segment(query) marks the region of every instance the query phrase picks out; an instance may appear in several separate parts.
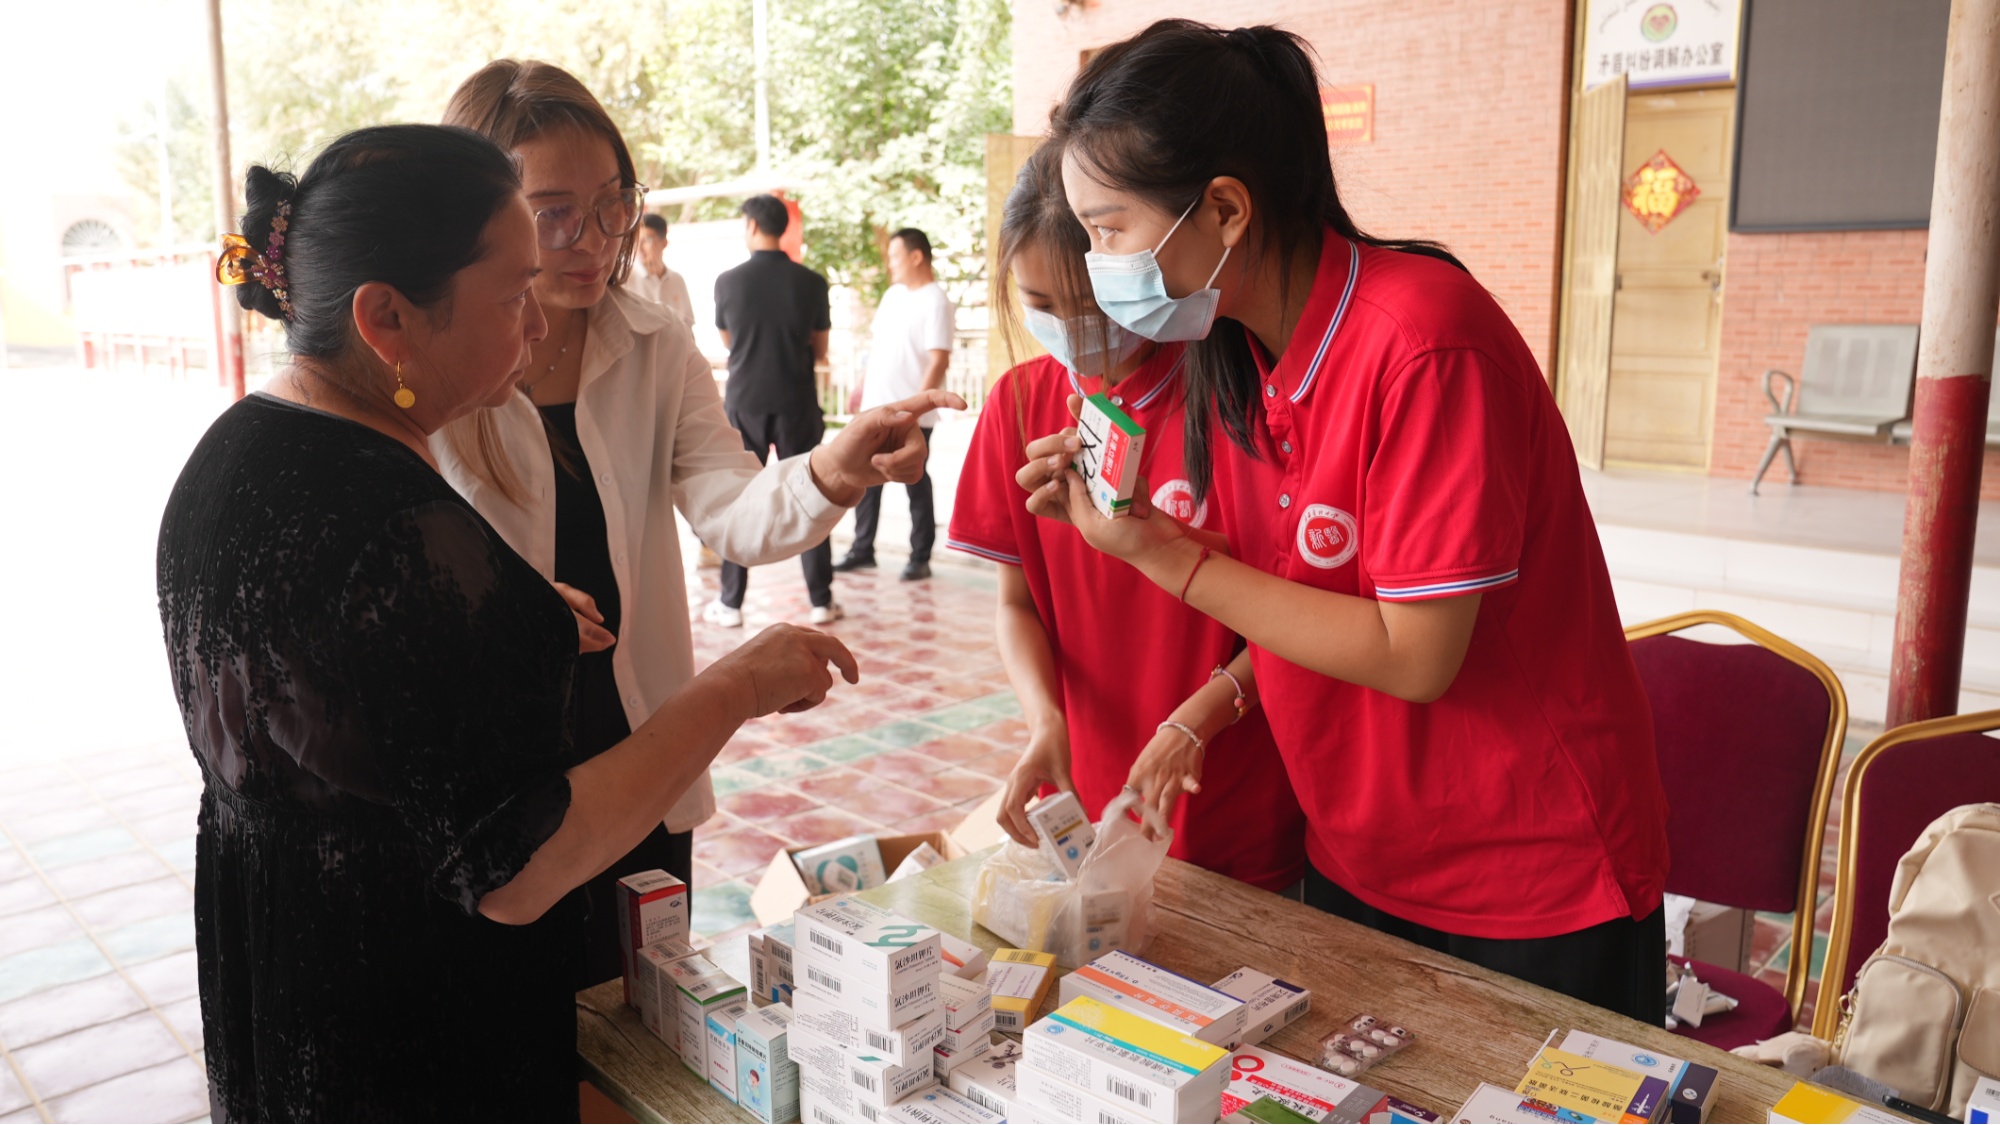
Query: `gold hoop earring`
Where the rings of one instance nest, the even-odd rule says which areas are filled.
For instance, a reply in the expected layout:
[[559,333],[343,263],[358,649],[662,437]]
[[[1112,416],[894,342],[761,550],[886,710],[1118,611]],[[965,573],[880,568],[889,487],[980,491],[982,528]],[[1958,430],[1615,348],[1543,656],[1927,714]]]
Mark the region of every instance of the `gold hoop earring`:
[[407,410],[413,407],[416,401],[416,396],[403,382],[402,370],[403,364],[399,361],[396,365],[395,371],[398,387],[393,396],[393,400],[398,407]]

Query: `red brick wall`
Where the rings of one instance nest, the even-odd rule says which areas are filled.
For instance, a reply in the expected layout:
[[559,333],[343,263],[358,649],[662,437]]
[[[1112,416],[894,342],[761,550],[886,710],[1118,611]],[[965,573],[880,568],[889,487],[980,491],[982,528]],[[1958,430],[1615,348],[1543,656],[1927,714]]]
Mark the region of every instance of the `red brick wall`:
[[[1847,323],[1916,323],[1920,321],[1927,231],[1915,230],[1730,235],[1728,244],[1711,475],[1748,480],[1769,441],[1769,429],[1760,421],[1770,409],[1761,389],[1762,372],[1773,367],[1797,373],[1811,325]],[[1900,492],[1907,487],[1908,454],[1905,448],[1826,441],[1796,441],[1801,483]],[[1983,480],[1984,498],[2000,500],[2000,454],[1988,453]],[[1782,455],[1765,480],[1784,481]]]
[[1547,372],[1553,355],[1558,264],[1568,3],[1563,0],[1429,0],[1421,4],[1358,0],[1210,0],[1202,4],[1091,0],[1058,16],[1054,0],[1021,0],[1013,12],[1014,127],[1017,134],[1036,135],[1077,69],[1080,52],[1126,38],[1160,16],[1183,15],[1226,26],[1271,22],[1305,36],[1318,50],[1326,84],[1375,84],[1375,142],[1335,150],[1335,169],[1345,201],[1364,230],[1384,236],[1434,237],[1451,247],[1500,301]]

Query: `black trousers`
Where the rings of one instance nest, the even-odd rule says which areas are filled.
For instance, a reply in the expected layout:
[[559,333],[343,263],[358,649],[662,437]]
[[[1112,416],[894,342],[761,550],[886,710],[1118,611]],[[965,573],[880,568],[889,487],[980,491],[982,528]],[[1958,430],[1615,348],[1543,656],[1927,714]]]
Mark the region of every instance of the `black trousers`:
[[[926,468],[918,482],[907,485],[912,525],[910,560],[912,564],[928,562],[935,544],[936,526],[933,499],[933,483],[927,469],[929,444],[934,428],[922,428],[921,432],[926,444]],[[868,489],[855,510],[855,536],[848,557],[873,560],[874,547],[885,486],[878,485]]]
[[[822,416],[816,411],[809,414],[785,415],[745,415],[732,412],[729,421],[742,434],[746,447],[763,463],[768,460],[770,449],[775,446],[780,460],[811,452],[819,444],[825,429]],[[823,540],[800,555],[800,559],[811,603],[815,608],[831,604],[833,573],[830,541]],[[726,559],[722,562],[720,601],[727,606],[740,609],[747,591],[748,569]]]
[[1663,907],[1643,920],[1617,919],[1568,934],[1536,939],[1484,939],[1454,935],[1410,922],[1367,905],[1308,864],[1304,900],[1307,905],[1425,947],[1504,973],[1628,1016],[1654,1027],[1664,1026],[1666,945]]
[[622,922],[617,912],[616,883],[621,877],[641,871],[664,870],[688,883],[692,894],[692,832],[670,832],[658,825],[628,854],[584,885],[587,907],[584,954],[576,989],[581,990],[621,976],[622,970],[619,934]]

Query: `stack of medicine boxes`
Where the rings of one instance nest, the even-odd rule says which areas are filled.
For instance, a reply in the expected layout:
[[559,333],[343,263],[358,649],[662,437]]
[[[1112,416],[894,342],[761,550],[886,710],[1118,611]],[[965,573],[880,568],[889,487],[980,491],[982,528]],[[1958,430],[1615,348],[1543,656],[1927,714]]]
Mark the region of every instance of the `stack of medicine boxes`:
[[799,1071],[801,1109],[806,1121],[876,1121],[895,1103],[936,1086],[933,1052],[945,1036],[945,1011],[938,984],[944,962],[939,931],[845,895],[801,908],[794,916],[796,970],[789,1052]]

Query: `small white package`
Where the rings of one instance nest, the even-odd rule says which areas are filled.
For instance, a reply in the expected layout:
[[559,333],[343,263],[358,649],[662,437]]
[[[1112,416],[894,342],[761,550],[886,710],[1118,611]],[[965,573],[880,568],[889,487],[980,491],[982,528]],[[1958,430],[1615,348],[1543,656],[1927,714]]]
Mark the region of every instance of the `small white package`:
[[1087,814],[1074,793],[1063,791],[1044,798],[1027,809],[1025,815],[1036,834],[1045,855],[1070,879],[1074,879],[1095,840],[1095,831]]
[[1967,1103],[1967,1125],[1989,1125],[2000,1120],[2000,1080],[1982,1075],[1974,1086]]
[[941,968],[942,935],[932,927],[916,923],[893,912],[847,895],[802,907],[794,915],[795,933],[808,966],[818,965],[843,978],[865,979],[882,991],[898,991],[919,980],[933,980]]
[[863,1027],[886,1035],[938,1012],[936,975],[890,993],[867,980],[837,975],[808,958],[806,965],[806,978],[794,994],[793,1003],[796,1010],[801,1004],[801,998],[809,996],[824,1003],[844,1007],[858,1019]]
[[1010,1120],[1018,1119],[1016,1070],[1022,1054],[1020,1044],[1009,1038],[991,1047],[989,1051],[964,1065],[953,1068],[948,1084],[952,1091],[970,1099],[988,1111]]
[[873,836],[858,835],[799,850],[793,854],[794,862],[812,894],[844,894],[883,885],[886,881],[879,844]]
[[995,1015],[989,1008],[972,1022],[959,1029],[947,1028],[938,1045],[938,1049],[958,1053],[987,1044],[996,1026]]
[[1294,1022],[1309,1011],[1311,994],[1307,989],[1246,966],[1215,983],[1215,989],[1244,1001],[1247,1012],[1240,1045],[1256,1045]]
[[1140,1125],[1161,1119],[1142,1113],[1128,1105],[1118,1104],[1043,1070],[1024,1059],[1015,1072],[1019,1090],[1017,1109],[1036,1121],[1093,1122],[1102,1125]]
[[789,1004],[794,990],[794,931],[791,923],[784,923],[752,932],[746,939],[749,948],[751,969],[750,995],[756,1005]]
[[670,939],[687,943],[690,931],[690,900],[687,886],[684,881],[662,870],[650,870],[621,877],[616,884],[616,908],[620,922],[619,937],[626,1003],[636,1008],[637,950],[660,941]]
[[893,1029],[883,1030],[871,1026],[857,1015],[850,1004],[824,995],[810,987],[795,994],[793,1008],[796,1026],[845,1050],[882,1056],[900,1065],[910,1065],[922,1059],[941,1042],[946,1033],[943,1010],[937,1009]]
[[1077,434],[1081,447],[1072,465],[1082,477],[1094,506],[1106,517],[1115,518],[1129,514],[1146,440],[1146,431],[1124,412],[1107,393],[1100,392],[1085,399],[1077,421]]
[[848,1081],[853,1085],[860,1101],[876,1108],[883,1108],[928,1087],[936,1086],[937,1080],[931,1060],[926,1058],[911,1066],[899,1066],[880,1056],[848,1054]]
[[679,998],[672,979],[666,974],[665,966],[673,962],[697,955],[689,946],[675,939],[668,939],[643,947],[635,958],[636,973],[631,987],[633,1003],[639,1012],[643,1026],[675,1051],[679,1051]]
[[989,1035],[984,1038],[966,1042],[957,1047],[940,1046],[933,1051],[932,1068],[939,1082],[948,1085],[951,1072],[989,1052],[991,1048]]
[[[1230,1072],[1228,1050],[1086,996],[1076,998],[1027,1028],[1023,1039],[1024,1063],[1121,1108],[1126,1114],[1153,1122],[1212,1121],[1220,1117],[1220,1100]],[[1025,1077],[1021,1089],[1028,1096]]]
[[943,971],[948,975],[975,981],[983,980],[991,955],[982,947],[948,933],[940,931],[941,953],[944,963]]
[[945,862],[943,856],[928,843],[922,843],[912,850],[888,877],[890,883],[922,872]]
[[789,1038],[793,1014],[785,1005],[774,1005],[744,1014],[736,1022],[737,1101],[740,1107],[762,1123],[791,1122],[799,1116],[798,1068],[790,1058]]
[[884,1110],[879,1119],[883,1122],[911,1123],[915,1125],[1001,1125],[1003,1118],[971,1100],[941,1088],[934,1087],[908,1097]]
[[1225,1117],[1261,1097],[1269,1098],[1290,1110],[1318,1122],[1333,1121],[1340,1106],[1363,1088],[1360,1084],[1288,1056],[1254,1046],[1244,1046],[1233,1053],[1230,1062],[1230,1080],[1222,1095],[1221,1112]]
[[679,1017],[679,1050],[684,1064],[703,1080],[709,1077],[707,1019],[709,1013],[746,996],[746,989],[700,954],[663,965],[662,993],[670,980],[678,995]]
[[751,1010],[750,1005],[740,999],[707,1012],[706,1020],[708,1079],[710,1086],[733,1102],[737,1100],[737,1022]]
[[1113,951],[1097,958],[1060,979],[1060,1002],[1064,1004],[1084,995],[1216,1046],[1227,1047],[1241,1040],[1247,1009],[1243,1000],[1121,951]]
[[945,1025],[948,1030],[957,1031],[977,1022],[992,1009],[992,995],[984,980],[971,980],[943,975],[938,982],[939,999],[945,1014]]

